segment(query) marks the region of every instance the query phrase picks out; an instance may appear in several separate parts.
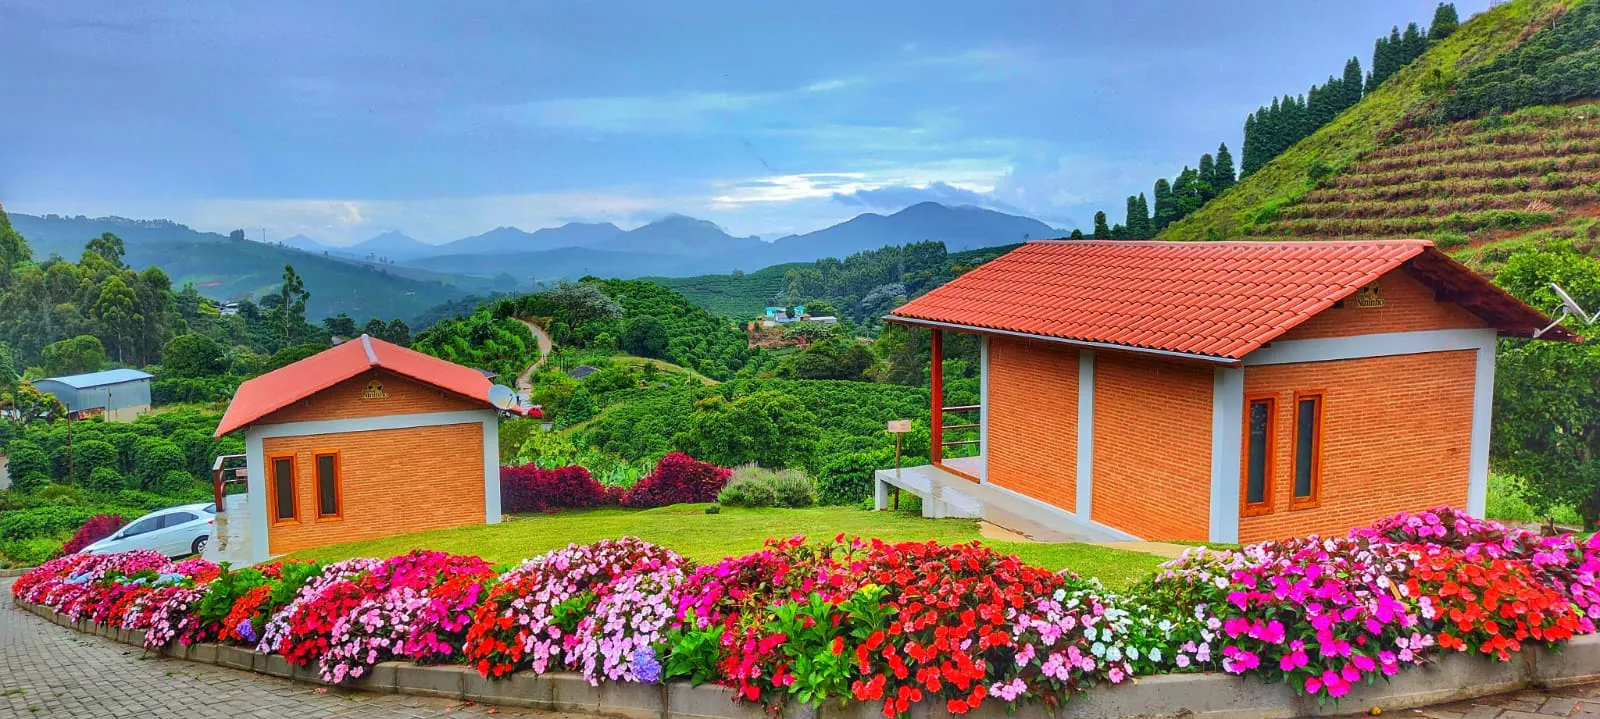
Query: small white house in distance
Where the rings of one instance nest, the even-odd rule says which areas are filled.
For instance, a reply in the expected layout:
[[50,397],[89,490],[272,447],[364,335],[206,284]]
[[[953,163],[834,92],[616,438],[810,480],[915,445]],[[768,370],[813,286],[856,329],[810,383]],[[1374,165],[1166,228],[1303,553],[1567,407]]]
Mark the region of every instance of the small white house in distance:
[[52,395],[60,400],[74,419],[102,416],[108,421],[129,422],[151,409],[151,375],[135,369],[114,369],[105,371],[37,380],[33,384],[38,390]]

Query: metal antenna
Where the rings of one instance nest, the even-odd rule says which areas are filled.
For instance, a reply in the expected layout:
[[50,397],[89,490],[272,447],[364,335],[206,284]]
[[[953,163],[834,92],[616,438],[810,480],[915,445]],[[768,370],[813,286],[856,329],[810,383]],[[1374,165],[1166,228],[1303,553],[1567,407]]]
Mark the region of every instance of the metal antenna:
[[1584,325],[1589,326],[1600,320],[1600,309],[1592,314],[1584,310],[1565,290],[1555,283],[1551,283],[1550,287],[1563,302],[1558,315],[1551,324],[1533,333],[1532,337],[1536,339],[1558,326],[1564,320],[1569,317],[1576,317],[1582,321]]

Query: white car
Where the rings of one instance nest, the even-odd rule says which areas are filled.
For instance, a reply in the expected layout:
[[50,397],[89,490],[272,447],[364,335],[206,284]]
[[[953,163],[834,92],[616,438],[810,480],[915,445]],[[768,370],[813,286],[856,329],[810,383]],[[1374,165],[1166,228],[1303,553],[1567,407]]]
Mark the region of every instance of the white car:
[[155,550],[172,557],[202,554],[213,530],[216,508],[214,503],[201,503],[174,507],[153,512],[137,519],[111,535],[84,548],[81,553],[108,554],[139,550]]

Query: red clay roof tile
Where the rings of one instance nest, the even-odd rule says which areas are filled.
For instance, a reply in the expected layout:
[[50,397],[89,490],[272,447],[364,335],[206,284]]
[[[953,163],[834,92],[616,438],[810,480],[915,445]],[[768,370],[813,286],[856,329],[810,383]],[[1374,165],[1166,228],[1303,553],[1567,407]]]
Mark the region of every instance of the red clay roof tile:
[[476,370],[364,335],[242,383],[230,403],[214,435],[219,437],[248,425],[276,411],[376,367],[381,368],[482,403],[487,408],[493,408],[487,399],[491,381]]
[[[1059,241],[1030,242],[892,311],[889,321],[941,323],[978,330],[995,330],[1092,343],[1122,345],[1132,349],[1187,353],[1220,360],[1237,360],[1393,269],[1409,264],[1420,281],[1438,288],[1448,285],[1460,303],[1506,335],[1526,337],[1549,320],[1422,240],[1299,242],[1253,242]],[[1559,329],[1546,337],[1573,340],[1573,335]]]

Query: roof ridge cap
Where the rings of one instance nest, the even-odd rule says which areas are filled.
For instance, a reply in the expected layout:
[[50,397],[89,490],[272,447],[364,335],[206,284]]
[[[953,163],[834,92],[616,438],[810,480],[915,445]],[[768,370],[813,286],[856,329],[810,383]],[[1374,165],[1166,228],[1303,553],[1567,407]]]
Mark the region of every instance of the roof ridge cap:
[[380,363],[373,346],[369,334],[363,333],[360,337],[361,343],[369,362],[369,366],[378,366]]

